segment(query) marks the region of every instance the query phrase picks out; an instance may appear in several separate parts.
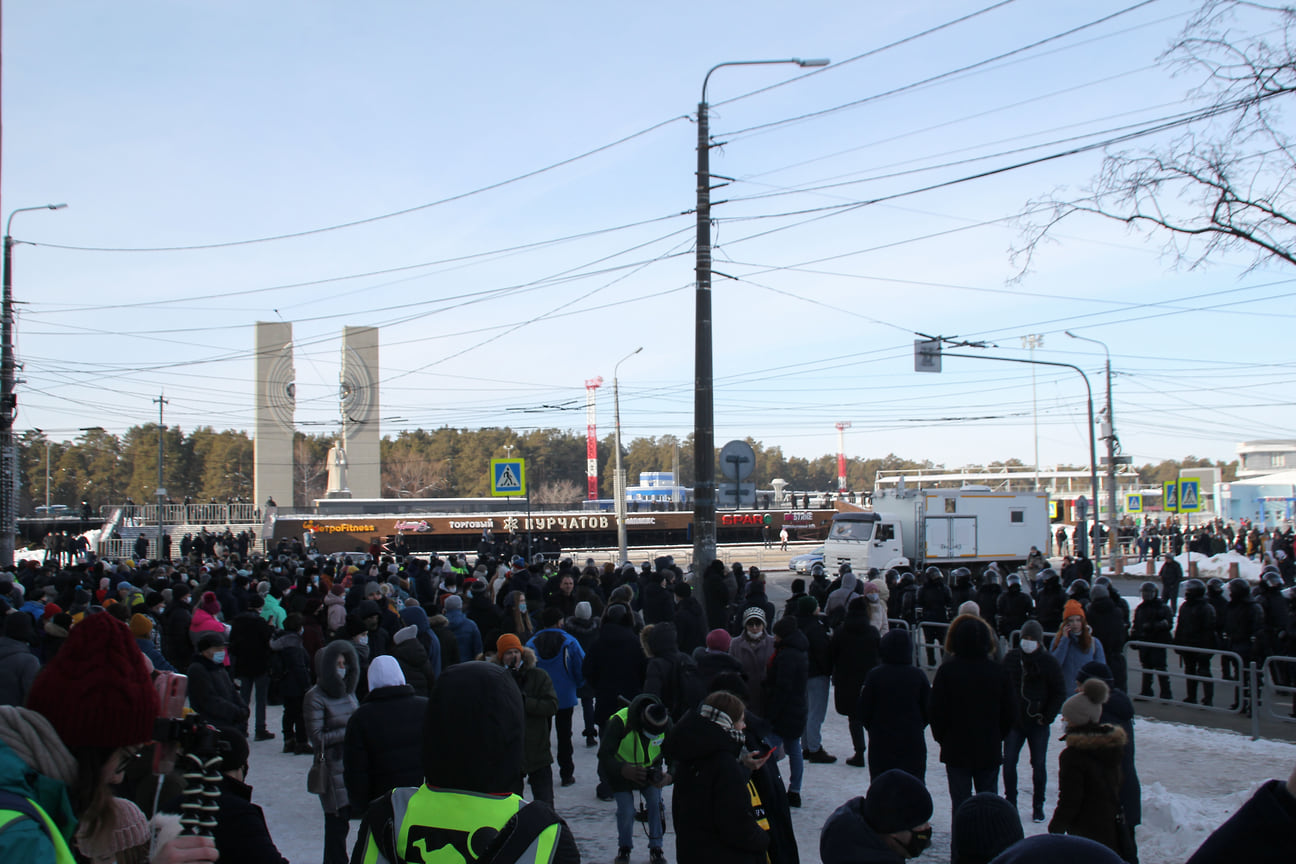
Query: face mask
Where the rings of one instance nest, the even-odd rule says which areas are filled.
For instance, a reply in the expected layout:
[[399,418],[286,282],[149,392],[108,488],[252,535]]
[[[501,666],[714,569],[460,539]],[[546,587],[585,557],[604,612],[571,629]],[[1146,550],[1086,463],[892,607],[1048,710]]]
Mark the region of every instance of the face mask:
[[226,652],[222,650],[214,652],[212,659],[215,663],[219,664],[223,664],[225,660],[226,656]]
[[518,611],[522,613],[527,613],[527,604],[523,603],[518,605]]
[[911,832],[911,839],[904,847],[907,856],[911,858],[918,857],[924,850],[930,846],[932,835],[932,829],[929,827],[921,831],[915,831]]
[[760,641],[764,635],[764,628],[756,630],[748,629],[744,629],[744,636],[751,641]]
[[336,672],[339,679],[345,679],[347,672],[346,667],[337,667]]
[[357,644],[367,646],[368,642],[368,638],[367,634],[361,634],[356,640]]
[[1023,639],[1020,643],[1022,651],[1028,654],[1033,653],[1038,649],[1039,644],[1036,640]]

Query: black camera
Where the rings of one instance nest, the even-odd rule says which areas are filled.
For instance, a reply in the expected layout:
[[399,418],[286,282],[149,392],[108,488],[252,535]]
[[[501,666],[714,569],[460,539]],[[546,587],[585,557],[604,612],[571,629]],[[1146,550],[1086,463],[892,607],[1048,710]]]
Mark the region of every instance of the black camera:
[[646,775],[647,783],[651,785],[656,785],[662,781],[664,774],[661,768],[656,766],[648,766],[646,770]]

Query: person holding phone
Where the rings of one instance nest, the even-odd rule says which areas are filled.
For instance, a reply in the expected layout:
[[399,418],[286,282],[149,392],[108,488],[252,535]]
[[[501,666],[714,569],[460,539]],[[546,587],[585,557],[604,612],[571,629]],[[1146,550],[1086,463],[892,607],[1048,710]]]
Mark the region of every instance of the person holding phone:
[[731,692],[719,691],[709,694],[695,712],[689,712],[667,738],[662,750],[669,764],[674,765],[675,790],[672,799],[672,814],[675,833],[678,864],[713,864],[718,861],[764,863],[770,843],[769,824],[764,805],[752,784],[752,775],[773,754],[773,749],[753,751],[746,750],[743,700]]

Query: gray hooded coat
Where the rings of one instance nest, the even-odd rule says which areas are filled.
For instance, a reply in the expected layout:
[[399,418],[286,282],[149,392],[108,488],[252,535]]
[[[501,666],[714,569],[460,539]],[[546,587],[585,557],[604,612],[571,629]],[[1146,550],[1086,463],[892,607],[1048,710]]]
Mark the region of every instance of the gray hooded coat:
[[[322,757],[325,764],[323,792],[319,796],[324,812],[332,815],[349,804],[344,777],[344,745],[347,722],[358,706],[355,691],[359,676],[359,658],[352,644],[345,639],[327,643],[318,653],[316,675],[318,683],[307,692],[303,705],[304,720],[316,759]],[[340,678],[335,671],[339,655],[344,657],[347,665],[345,675]]]

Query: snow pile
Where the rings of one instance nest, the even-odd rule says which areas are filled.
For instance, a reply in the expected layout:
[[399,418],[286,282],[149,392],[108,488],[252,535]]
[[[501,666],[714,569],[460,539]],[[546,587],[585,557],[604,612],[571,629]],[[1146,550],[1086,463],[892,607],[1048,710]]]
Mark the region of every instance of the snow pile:
[[1159,781],[1142,786],[1142,823],[1136,831],[1141,861],[1185,861],[1216,828],[1249,799],[1254,789],[1243,790],[1218,798],[1200,798],[1190,795],[1171,793]]
[[1189,559],[1196,563],[1198,570],[1198,577],[1204,581],[1213,578],[1219,578],[1226,581],[1230,578],[1230,564],[1237,564],[1239,577],[1256,582],[1264,565],[1262,561],[1253,560],[1232,551],[1218,555],[1209,557],[1194,553],[1185,553],[1178,558],[1186,577],[1189,572]]

